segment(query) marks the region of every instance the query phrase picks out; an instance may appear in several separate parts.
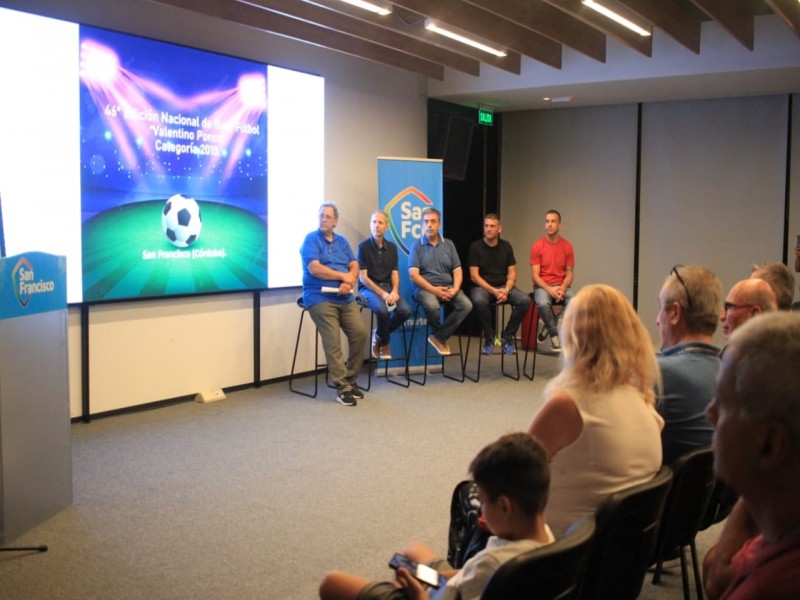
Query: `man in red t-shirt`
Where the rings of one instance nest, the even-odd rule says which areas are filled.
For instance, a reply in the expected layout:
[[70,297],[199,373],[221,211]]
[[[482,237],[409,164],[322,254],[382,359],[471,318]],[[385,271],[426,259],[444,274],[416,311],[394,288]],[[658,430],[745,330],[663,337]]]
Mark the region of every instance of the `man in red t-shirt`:
[[558,352],[561,348],[557,328],[557,322],[552,309],[553,304],[561,304],[565,310],[573,294],[570,286],[573,280],[574,261],[574,252],[572,244],[560,236],[561,216],[557,210],[550,210],[546,212],[545,235],[532,245],[530,259],[535,301],[546,330],[539,336],[541,341],[549,334],[552,349]]
[[715,397],[706,410],[708,419],[715,425],[713,444],[715,474],[742,495],[724,528],[719,543],[704,560],[705,587],[711,600],[800,599],[800,462],[800,340],[800,314],[777,311],[756,316],[737,328],[724,355]]

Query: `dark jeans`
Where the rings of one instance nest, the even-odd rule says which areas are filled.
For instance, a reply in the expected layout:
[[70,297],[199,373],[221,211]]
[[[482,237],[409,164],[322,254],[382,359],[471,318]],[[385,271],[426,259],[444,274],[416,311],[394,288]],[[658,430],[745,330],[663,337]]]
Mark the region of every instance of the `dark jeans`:
[[[456,296],[448,302],[440,303],[439,299],[433,294],[424,290],[418,289],[413,298],[423,306],[429,326],[438,340],[444,343],[456,330],[472,309],[472,303],[460,289]],[[445,319],[442,323],[440,312],[443,304],[444,306]]]
[[384,300],[376,294],[370,290],[365,289],[360,292],[366,301],[370,309],[374,313],[376,320],[376,324],[377,338],[381,345],[389,345],[390,341],[390,334],[402,325],[411,316],[411,310],[409,305],[402,296],[397,300],[394,311],[390,312],[389,311]]
[[[470,295],[473,306],[473,313],[482,331],[485,341],[493,341],[496,334],[493,323],[493,317],[490,305],[496,298],[480,286],[476,286],[471,289]],[[529,308],[531,301],[530,297],[515,286],[509,291],[507,303],[512,307],[511,315],[502,333],[503,340],[511,342],[520,326]]]

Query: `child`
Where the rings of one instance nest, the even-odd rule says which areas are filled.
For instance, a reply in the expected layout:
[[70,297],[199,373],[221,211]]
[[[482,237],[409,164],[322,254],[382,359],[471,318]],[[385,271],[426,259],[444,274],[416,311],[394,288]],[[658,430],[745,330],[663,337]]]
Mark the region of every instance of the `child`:
[[405,569],[397,569],[397,582],[375,582],[342,572],[330,572],[320,585],[320,597],[324,600],[375,600],[380,599],[403,600],[456,600],[478,600],[490,577],[501,564],[515,556],[554,541],[553,535],[545,523],[543,514],[548,495],[550,476],[546,453],[534,438],[524,433],[514,433],[503,436],[480,451],[470,465],[470,472],[477,485],[485,523],[493,535],[489,540],[486,548],[467,562],[461,570],[455,570],[431,549],[420,543],[412,543],[402,553],[416,561],[433,567],[448,578],[447,585],[430,592]]

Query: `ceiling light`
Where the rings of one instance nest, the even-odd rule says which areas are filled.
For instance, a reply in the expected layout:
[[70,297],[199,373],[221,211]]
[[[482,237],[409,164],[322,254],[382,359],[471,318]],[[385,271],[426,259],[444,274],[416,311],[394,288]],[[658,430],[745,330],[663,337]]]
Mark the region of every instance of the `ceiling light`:
[[501,50],[496,49],[463,35],[439,26],[430,19],[426,19],[425,24],[426,29],[444,36],[459,42],[481,50],[501,58],[507,56],[506,52]]
[[642,36],[650,36],[651,32],[643,28],[608,8],[592,0],[581,0],[582,4],[594,10]]
[[391,14],[391,9],[386,7],[371,3],[364,0],[341,0],[341,1],[354,6],[364,9],[382,16],[385,16]]

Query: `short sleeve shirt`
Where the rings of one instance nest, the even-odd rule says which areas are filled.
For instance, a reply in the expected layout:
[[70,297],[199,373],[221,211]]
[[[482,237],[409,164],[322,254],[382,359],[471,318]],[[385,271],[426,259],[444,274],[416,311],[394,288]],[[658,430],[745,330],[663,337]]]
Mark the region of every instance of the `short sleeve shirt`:
[[342,235],[334,234],[333,240],[329,242],[320,230],[315,230],[306,236],[300,250],[303,267],[303,300],[305,307],[309,308],[319,302],[326,301],[340,303],[348,303],[354,301],[353,294],[343,295],[324,293],[320,290],[324,286],[338,287],[341,282],[317,278],[310,272],[308,266],[314,260],[327,267],[344,273],[348,272],[350,263],[356,260],[348,242]]
[[480,276],[493,287],[503,286],[507,282],[508,269],[510,267],[517,264],[511,244],[504,240],[498,240],[498,244],[494,246],[488,245],[481,239],[471,243],[468,262],[470,267],[478,267]]
[[434,286],[451,286],[453,282],[453,271],[462,267],[456,248],[452,241],[439,236],[439,243],[434,247],[424,235],[418,242],[412,244],[408,264],[409,268],[417,268],[424,279]]
[[530,265],[540,265],[540,276],[548,285],[560,285],[566,277],[567,266],[571,268],[575,266],[574,250],[572,244],[563,238],[559,238],[555,243],[548,241],[547,236],[543,236],[531,246]]
[[[359,243],[357,250],[359,266],[360,270],[366,270],[370,279],[378,285],[388,291],[391,290],[392,280],[392,272],[398,269],[398,252],[395,244],[384,239],[383,249],[378,247],[372,236]],[[369,289],[359,281],[359,290]]]

